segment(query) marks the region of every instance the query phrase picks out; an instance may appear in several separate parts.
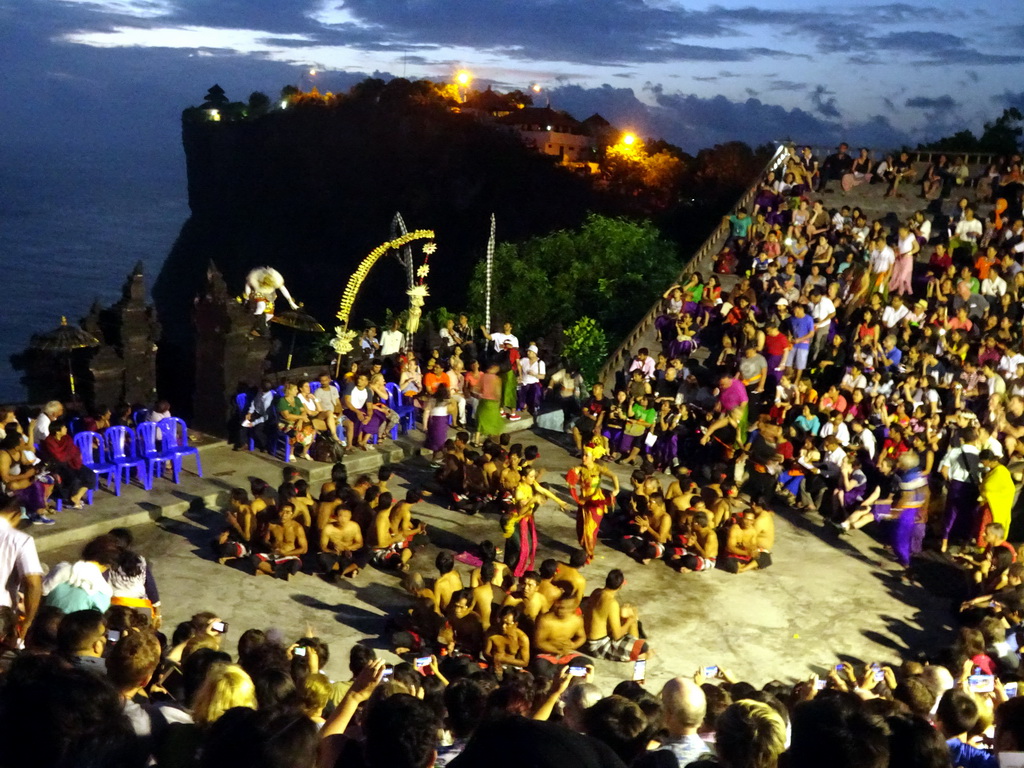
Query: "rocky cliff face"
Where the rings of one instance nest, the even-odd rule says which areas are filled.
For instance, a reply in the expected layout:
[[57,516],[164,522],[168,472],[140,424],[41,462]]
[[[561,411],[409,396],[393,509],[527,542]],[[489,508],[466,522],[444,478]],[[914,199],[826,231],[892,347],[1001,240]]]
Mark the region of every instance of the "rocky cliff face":
[[[194,333],[190,313],[194,297],[200,292],[211,261],[222,271],[229,290],[241,292],[244,275],[254,266],[268,264],[282,272],[293,295],[329,328],[348,275],[368,251],[387,239],[392,215],[400,210],[410,228],[431,228],[437,232],[438,253],[432,260],[430,307],[461,307],[472,268],[483,255],[491,212],[496,214],[500,239],[513,240],[577,224],[594,201],[591,183],[521,145],[517,137],[388,84],[377,91],[329,102],[306,101],[255,119],[213,122],[188,109],[183,117],[183,140],[187,161],[189,201],[192,211],[153,289],[164,330],[161,369],[178,375],[193,357]],[[382,321],[385,308],[401,309],[405,304],[403,275],[396,261],[379,263],[365,285],[352,317],[356,326],[365,318]]]

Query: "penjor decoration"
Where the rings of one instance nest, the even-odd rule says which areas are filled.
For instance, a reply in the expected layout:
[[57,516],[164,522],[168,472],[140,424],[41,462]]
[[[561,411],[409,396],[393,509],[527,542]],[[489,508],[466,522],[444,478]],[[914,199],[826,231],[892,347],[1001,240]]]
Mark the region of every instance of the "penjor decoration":
[[[337,317],[340,323],[334,330],[335,336],[331,343],[332,348],[338,354],[335,375],[340,373],[341,358],[352,350],[357,333],[348,329],[352,309],[356,297],[371,268],[386,254],[420,240],[433,240],[434,234],[433,230],[415,230],[386,242],[377,247],[366,256],[349,279],[342,297]],[[408,292],[411,308],[415,299],[411,292],[416,289],[423,288],[417,297],[421,313],[424,298],[427,292],[423,283],[426,273],[422,273],[419,286],[410,286]],[[424,244],[424,252],[427,257],[436,250],[436,246],[432,241]],[[423,267],[428,267],[425,260]],[[416,321],[418,327],[419,314]]]
[[496,224],[495,215],[493,212],[490,219],[490,232],[486,252],[486,278],[485,301],[485,317],[484,324],[487,329],[491,329],[491,303],[493,262],[495,246],[495,230]]

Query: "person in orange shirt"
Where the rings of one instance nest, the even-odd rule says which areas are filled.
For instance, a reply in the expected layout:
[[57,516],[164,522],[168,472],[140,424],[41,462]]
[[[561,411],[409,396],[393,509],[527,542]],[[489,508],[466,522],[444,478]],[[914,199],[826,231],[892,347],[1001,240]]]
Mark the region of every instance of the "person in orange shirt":
[[982,281],[988,278],[989,272],[991,267],[999,262],[999,256],[997,248],[989,244],[984,253],[979,253],[974,265],[975,272],[979,281]]
[[439,385],[443,383],[447,385],[448,381],[447,377],[445,373],[438,362],[432,361],[427,373],[423,377],[424,388],[427,394],[431,395],[435,393]]

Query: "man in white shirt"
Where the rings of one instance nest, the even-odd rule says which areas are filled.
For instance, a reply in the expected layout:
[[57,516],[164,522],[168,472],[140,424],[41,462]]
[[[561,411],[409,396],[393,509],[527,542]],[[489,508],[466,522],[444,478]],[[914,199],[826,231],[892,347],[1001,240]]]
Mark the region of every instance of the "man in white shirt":
[[34,540],[30,535],[15,528],[21,518],[21,505],[13,498],[1,497],[3,503],[0,507],[0,582],[7,586],[0,591],[0,605],[6,605],[17,611],[19,603],[19,592],[23,594],[24,618],[18,628],[19,637],[23,638],[34,620],[40,604],[42,593],[42,570]]
[[822,426],[819,432],[819,437],[822,438],[833,436],[837,439],[840,445],[845,446],[849,445],[850,439],[850,435],[848,427],[843,419],[843,415],[838,411],[833,411],[828,420]]
[[964,217],[957,225],[950,246],[950,250],[955,253],[960,247],[967,247],[972,255],[976,252],[978,243],[983,233],[983,224],[975,218],[973,209],[969,207],[964,210]]
[[850,437],[852,443],[857,444],[863,449],[869,458],[873,460],[877,449],[877,441],[873,433],[866,426],[865,421],[856,418],[849,423]]
[[654,377],[656,364],[654,358],[651,357],[647,348],[642,348],[638,350],[637,354],[632,361],[628,369],[627,374],[631,374],[634,370],[641,370],[645,381],[651,381]]
[[493,351],[495,354],[501,352],[505,343],[508,342],[512,348],[519,349],[519,340],[512,332],[512,324],[508,322],[504,322],[502,332],[489,333],[486,327],[481,326],[481,329],[486,339],[492,342],[493,346]]
[[969,519],[974,515],[978,505],[981,470],[979,462],[980,451],[978,430],[972,426],[959,429],[960,444],[950,448],[940,463],[939,471],[949,483],[946,502],[946,514],[940,551],[946,551],[950,534],[954,529],[957,519],[963,517]]
[[63,404],[58,401],[51,401],[46,403],[38,416],[31,424],[31,435],[32,442],[36,445],[41,445],[49,436],[49,428],[52,421],[60,419],[64,412]]
[[895,260],[895,251],[888,245],[882,236],[872,241],[869,254],[870,268],[872,275],[872,281],[870,289],[873,293],[884,289],[888,282]]
[[890,298],[890,304],[883,310],[882,317],[882,322],[888,330],[893,331],[902,323],[909,313],[909,308],[905,305],[901,296],[897,294],[893,294]]
[[811,302],[811,316],[815,324],[815,331],[811,346],[810,355],[812,360],[816,360],[824,350],[832,320],[836,315],[836,309],[834,304],[818,287],[811,291],[809,298]]
[[543,394],[542,382],[546,377],[546,367],[545,362],[539,359],[537,346],[532,344],[528,347],[527,355],[519,360],[519,377],[518,404],[519,410],[528,409],[531,414],[536,414],[540,407]]
[[1014,375],[1019,364],[1024,364],[1024,355],[1017,349],[1010,348],[1001,358],[999,364],[998,369],[1000,373],[1008,375]]
[[360,339],[360,346],[366,359],[373,359],[378,353],[380,349],[380,344],[377,338],[377,328],[372,326],[366,329]]
[[1002,278],[998,267],[992,266],[986,278],[981,282],[980,293],[984,296],[998,298],[1007,292],[1007,285],[1006,280]]
[[393,321],[390,329],[386,330],[381,334],[380,345],[380,353],[383,358],[387,358],[398,355],[404,347],[405,335],[400,329],[401,325],[400,320],[396,318]]

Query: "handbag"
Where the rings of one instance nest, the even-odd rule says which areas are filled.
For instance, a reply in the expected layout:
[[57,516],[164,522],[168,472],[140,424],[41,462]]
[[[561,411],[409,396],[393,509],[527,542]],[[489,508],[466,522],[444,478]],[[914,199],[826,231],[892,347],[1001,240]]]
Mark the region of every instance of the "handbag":
[[642,423],[630,422],[625,425],[625,435],[632,437],[638,437],[644,433],[645,429]]

